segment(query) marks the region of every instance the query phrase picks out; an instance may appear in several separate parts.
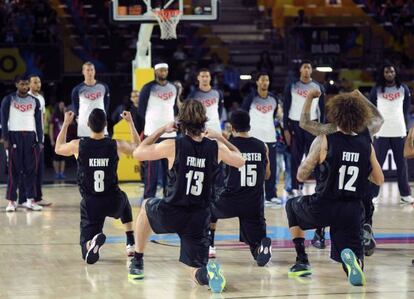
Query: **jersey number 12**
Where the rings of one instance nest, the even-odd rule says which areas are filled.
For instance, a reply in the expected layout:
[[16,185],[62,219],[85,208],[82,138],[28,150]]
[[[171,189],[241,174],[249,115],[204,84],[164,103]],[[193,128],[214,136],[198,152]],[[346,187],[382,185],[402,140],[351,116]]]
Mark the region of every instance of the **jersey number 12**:
[[187,183],[186,191],[186,195],[187,195],[191,194],[195,196],[199,196],[202,192],[203,186],[204,177],[204,173],[203,172],[190,170],[190,171],[186,173]]
[[[339,184],[338,188],[341,190],[351,191],[354,192],[356,191],[356,187],[352,185],[355,183],[359,173],[359,168],[355,166],[351,166],[347,167],[348,166],[344,165],[340,167],[339,172]],[[346,183],[344,186],[345,176],[345,174],[350,175],[351,177]]]

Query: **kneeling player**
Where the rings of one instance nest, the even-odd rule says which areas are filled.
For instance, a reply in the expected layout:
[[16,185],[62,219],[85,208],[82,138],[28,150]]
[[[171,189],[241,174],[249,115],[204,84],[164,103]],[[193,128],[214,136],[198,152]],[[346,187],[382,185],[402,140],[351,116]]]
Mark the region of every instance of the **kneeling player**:
[[224,189],[219,195],[217,199],[212,205],[212,218],[222,219],[229,218],[238,217],[240,225],[240,241],[244,242],[250,246],[251,253],[259,266],[263,266],[267,264],[271,257],[271,239],[266,236],[266,224],[264,214],[264,193],[263,186],[266,172],[266,180],[270,175],[270,166],[268,162],[268,150],[266,144],[256,138],[250,137],[248,133],[250,129],[250,118],[248,112],[239,110],[232,113],[231,117],[232,133],[233,137],[229,140],[239,149],[246,161],[244,165],[240,168],[228,166],[226,170],[225,185]]
[[363,212],[362,198],[367,178],[377,185],[381,185],[384,180],[383,174],[370,141],[366,136],[357,133],[362,131],[366,128],[370,115],[370,111],[361,98],[351,93],[337,95],[328,102],[328,120],[339,128],[338,132],[328,135],[320,135],[313,142],[309,154],[300,167],[297,176],[298,180],[305,181],[316,167],[316,193],[310,196],[303,196],[290,199],[286,205],[287,215],[292,238],[297,254],[296,263],[289,271],[289,276],[306,276],[311,274],[310,266],[304,244],[304,230],[330,226],[331,244],[331,259],[342,263],[352,285],[365,285],[365,279],[363,271],[363,251],[362,236]]
[[55,152],[63,156],[75,155],[78,165],[78,170],[77,174],[80,193],[82,197],[81,205],[80,242],[83,258],[89,265],[98,262],[100,248],[104,243],[106,238],[102,231],[106,217],[120,218],[125,227],[127,242],[127,256],[133,256],[134,237],[132,228],[133,220],[131,206],[125,193],[119,189],[117,175],[118,153],[131,154],[140,141],[132,120],[130,112],[123,112],[122,117],[128,122],[133,142],[131,143],[105,137],[106,115],[102,109],[94,109],[89,116],[88,125],[92,131],[90,137],[75,139],[66,144],[66,136],[68,127],[73,122],[74,112],[66,112],[63,125],[56,142]]
[[178,122],[183,134],[176,139],[171,139],[156,143],[162,134],[176,130],[174,123],[164,126],[145,139],[134,152],[134,157],[141,161],[150,160],[168,159],[169,170],[168,174],[167,195],[165,199],[151,198],[144,202],[136,222],[136,251],[130,266],[129,278],[136,279],[144,278],[143,256],[145,247],[152,230],[157,234],[170,233],[177,233],[181,240],[180,255],[180,261],[190,267],[192,271],[192,277],[199,285],[209,285],[213,292],[221,292],[225,285],[225,280],[218,263],[208,261],[209,239],[208,234],[210,219],[211,190],[214,183],[214,172],[220,161],[235,167],[241,167],[245,163],[240,153],[235,147],[222,137],[217,141],[202,137],[207,119],[204,106],[199,101],[189,100],[181,105],[178,116]]

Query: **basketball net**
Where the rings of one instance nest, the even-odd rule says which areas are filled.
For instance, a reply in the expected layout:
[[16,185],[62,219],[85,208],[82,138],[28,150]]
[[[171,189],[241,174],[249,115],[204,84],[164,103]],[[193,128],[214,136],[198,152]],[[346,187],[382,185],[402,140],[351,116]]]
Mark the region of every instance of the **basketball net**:
[[181,16],[181,12],[179,10],[165,9],[161,9],[159,10],[155,10],[154,13],[155,17],[157,20],[160,27],[161,33],[161,39],[166,40],[173,39],[177,39],[176,28]]

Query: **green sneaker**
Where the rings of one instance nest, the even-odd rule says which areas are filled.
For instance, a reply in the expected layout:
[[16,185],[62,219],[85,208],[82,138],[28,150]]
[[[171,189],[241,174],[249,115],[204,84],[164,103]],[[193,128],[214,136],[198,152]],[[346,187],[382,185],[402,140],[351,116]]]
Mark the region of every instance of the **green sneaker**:
[[131,263],[129,267],[129,271],[128,278],[131,279],[135,280],[139,280],[144,278],[144,264],[143,259],[138,260],[134,257],[131,261]]
[[305,262],[299,261],[297,260],[295,264],[290,268],[288,273],[288,277],[292,278],[297,277],[304,277],[308,276],[312,274],[311,268],[309,262]]
[[209,261],[206,267],[207,267],[208,278],[209,282],[209,286],[212,292],[215,293],[221,293],[224,289],[226,285],[226,280],[221,270],[220,264],[214,261]]
[[350,283],[351,284],[355,286],[362,286],[366,284],[365,276],[363,271],[362,270],[354,253],[351,249],[345,248],[347,249],[342,250],[341,254],[341,258],[346,267],[348,271],[348,279]]

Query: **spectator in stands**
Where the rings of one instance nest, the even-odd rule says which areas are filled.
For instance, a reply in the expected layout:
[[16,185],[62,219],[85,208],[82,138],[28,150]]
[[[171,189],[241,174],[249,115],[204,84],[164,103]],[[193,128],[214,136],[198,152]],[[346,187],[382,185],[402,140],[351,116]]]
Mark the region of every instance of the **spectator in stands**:
[[[411,103],[411,97],[409,89],[405,84],[401,83],[397,67],[393,63],[386,62],[380,71],[377,83],[370,92],[370,100],[378,109],[384,119],[384,123],[380,130],[376,135],[374,143],[375,148],[380,165],[383,165],[389,149],[392,150],[397,169],[398,186],[400,193],[400,201],[403,203],[413,203],[414,201],[411,195],[411,191],[408,180],[407,162],[403,155],[404,146],[409,120],[409,111]],[[379,190],[378,186],[375,196],[378,196]]]
[[260,54],[260,58],[256,66],[257,70],[260,71],[266,72],[270,74],[273,74],[274,64],[272,60],[268,51],[264,51]]

